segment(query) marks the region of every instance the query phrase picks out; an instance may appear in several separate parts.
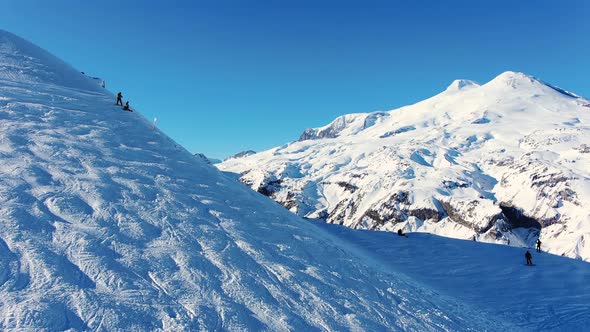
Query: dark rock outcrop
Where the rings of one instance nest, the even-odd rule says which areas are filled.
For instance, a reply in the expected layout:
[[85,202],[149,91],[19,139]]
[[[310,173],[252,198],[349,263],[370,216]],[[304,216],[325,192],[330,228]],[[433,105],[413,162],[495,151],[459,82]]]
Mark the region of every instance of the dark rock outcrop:
[[533,218],[527,216],[523,214],[521,210],[507,203],[500,203],[500,207],[507,223],[513,228],[530,228],[541,229],[542,225],[540,222]]
[[359,189],[356,185],[351,184],[347,182],[341,181],[340,181],[336,183],[336,184],[348,191],[352,193],[353,193]]

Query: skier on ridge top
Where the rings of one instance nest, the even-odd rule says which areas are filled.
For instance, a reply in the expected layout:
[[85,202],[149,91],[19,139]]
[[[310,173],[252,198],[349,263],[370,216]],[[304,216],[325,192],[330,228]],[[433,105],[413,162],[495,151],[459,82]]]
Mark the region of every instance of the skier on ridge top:
[[116,105],[120,105],[123,106],[123,104],[122,100],[123,96],[121,92],[118,92],[117,97]]

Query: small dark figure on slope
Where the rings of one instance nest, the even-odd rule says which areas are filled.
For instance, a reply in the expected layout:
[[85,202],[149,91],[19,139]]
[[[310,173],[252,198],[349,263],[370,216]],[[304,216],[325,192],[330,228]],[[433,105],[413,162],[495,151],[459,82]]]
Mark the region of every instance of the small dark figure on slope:
[[540,239],[537,239],[536,246],[536,250],[537,252],[541,252],[541,243]]
[[533,265],[532,258],[532,254],[527,250],[525,254],[526,261],[526,265],[532,266]]
[[123,110],[131,112],[133,111],[131,110],[129,105],[129,101],[126,101],[125,106],[124,105]]
[[116,105],[120,105],[123,106],[122,100],[123,96],[121,92],[118,92],[117,97]]

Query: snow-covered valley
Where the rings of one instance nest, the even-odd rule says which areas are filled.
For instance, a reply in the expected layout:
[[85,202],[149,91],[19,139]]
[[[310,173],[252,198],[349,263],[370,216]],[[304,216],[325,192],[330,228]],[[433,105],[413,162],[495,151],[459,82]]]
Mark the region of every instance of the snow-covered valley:
[[590,264],[548,254],[534,255],[535,267],[524,266],[523,249],[457,240],[422,234],[410,234],[408,238],[382,232],[364,232],[302,219],[266,197],[226,176],[201,158],[190,153],[149,123],[138,111],[129,113],[114,105],[115,97],[93,80],[34,45],[0,29],[0,329],[8,331],[250,331],[257,330],[290,331],[385,331],[447,331],[582,330],[590,328]]
[[272,198],[296,214],[358,229],[419,231],[457,238],[529,247],[540,237],[544,249],[554,254],[586,260],[590,260],[590,172],[590,101],[522,73],[505,72],[482,86],[467,80],[456,80],[443,92],[419,103],[394,110],[343,115],[324,127],[305,130],[298,141],[244,157],[228,159],[218,166],[255,190]]

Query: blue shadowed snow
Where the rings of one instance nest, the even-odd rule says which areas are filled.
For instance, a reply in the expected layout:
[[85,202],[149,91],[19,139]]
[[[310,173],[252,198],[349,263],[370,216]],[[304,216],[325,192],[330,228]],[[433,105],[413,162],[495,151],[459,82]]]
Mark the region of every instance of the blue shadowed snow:
[[[382,232],[355,230],[345,227],[317,222],[318,225],[362,250],[383,268],[402,274],[430,288],[434,291],[463,301],[478,308],[487,314],[515,324],[519,329],[534,331],[544,330],[581,331],[590,329],[590,265],[586,262],[544,253],[538,253],[533,249],[520,248],[462,240],[458,240],[422,233],[409,233],[407,238],[388,232]],[[534,266],[526,266],[524,255],[527,249],[532,253]]]

